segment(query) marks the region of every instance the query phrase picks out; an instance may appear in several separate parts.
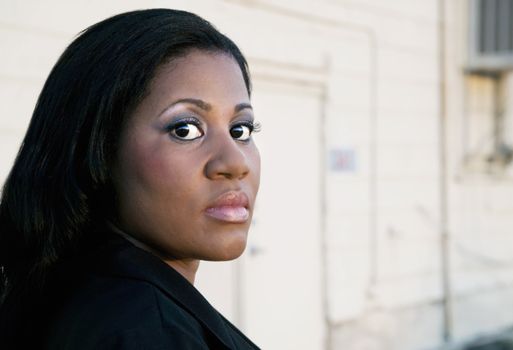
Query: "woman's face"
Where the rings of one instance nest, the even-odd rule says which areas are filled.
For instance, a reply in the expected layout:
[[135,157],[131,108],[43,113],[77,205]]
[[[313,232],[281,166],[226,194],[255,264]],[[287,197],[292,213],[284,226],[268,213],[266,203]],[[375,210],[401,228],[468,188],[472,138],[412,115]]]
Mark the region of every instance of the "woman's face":
[[236,258],[243,252],[252,216],[255,199],[259,187],[260,167],[259,153],[251,136],[254,117],[249,98],[240,68],[234,59],[225,54],[200,51],[195,50],[158,68],[149,89],[149,93],[130,117],[121,133],[119,148],[114,168],[114,185],[118,195],[118,224],[126,232],[160,254],[163,258],[175,260],[227,260]]

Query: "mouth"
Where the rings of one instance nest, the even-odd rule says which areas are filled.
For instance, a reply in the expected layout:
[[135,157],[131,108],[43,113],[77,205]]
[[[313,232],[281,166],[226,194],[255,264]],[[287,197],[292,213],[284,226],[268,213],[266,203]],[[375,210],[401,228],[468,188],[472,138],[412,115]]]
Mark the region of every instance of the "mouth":
[[249,218],[249,201],[248,197],[244,192],[236,191],[229,191],[219,196],[205,211],[206,215],[216,220],[228,223],[245,223]]

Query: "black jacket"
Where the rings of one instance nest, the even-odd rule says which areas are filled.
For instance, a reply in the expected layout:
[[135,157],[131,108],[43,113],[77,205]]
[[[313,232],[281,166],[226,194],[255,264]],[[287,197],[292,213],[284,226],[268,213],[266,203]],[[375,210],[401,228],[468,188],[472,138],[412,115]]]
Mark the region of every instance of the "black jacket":
[[77,267],[73,267],[75,279],[70,279],[67,291],[59,300],[54,315],[47,326],[45,348],[74,350],[91,349],[143,349],[147,350],[168,349],[259,349],[251,341],[212,307],[193,285],[173,269],[155,256],[135,246],[124,238],[116,234],[112,234],[108,242],[84,259]]

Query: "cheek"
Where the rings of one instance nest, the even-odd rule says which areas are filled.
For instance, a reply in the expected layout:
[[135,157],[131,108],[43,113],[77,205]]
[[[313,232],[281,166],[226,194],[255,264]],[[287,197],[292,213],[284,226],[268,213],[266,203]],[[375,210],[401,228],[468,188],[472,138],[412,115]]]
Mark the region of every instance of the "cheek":
[[181,198],[197,185],[198,180],[198,176],[201,176],[201,171],[197,157],[191,156],[186,152],[178,150],[174,146],[170,141],[166,140],[153,147],[143,147],[139,146],[132,150],[131,160],[129,166],[133,175],[133,181],[148,195],[154,196],[155,198],[162,197],[175,197]]
[[[197,189],[200,188],[201,182],[198,178],[198,161],[195,157],[189,157],[167,140],[167,142],[156,142],[152,145],[134,144],[124,147],[119,159],[117,177],[117,188],[119,195],[119,219],[128,231],[133,230],[159,236],[164,228],[178,227],[183,228],[184,224],[182,218],[187,218],[196,212],[200,203],[197,194]],[[194,162],[189,161],[193,158]]]
[[248,156],[250,163],[252,176],[255,188],[258,190],[260,179],[261,162],[260,155],[258,148],[255,145],[254,147],[249,157]]

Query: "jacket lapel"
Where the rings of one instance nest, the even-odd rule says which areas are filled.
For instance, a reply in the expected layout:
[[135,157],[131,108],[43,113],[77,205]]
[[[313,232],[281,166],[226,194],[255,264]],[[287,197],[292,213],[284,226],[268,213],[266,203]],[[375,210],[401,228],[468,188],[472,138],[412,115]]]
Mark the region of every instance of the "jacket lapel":
[[221,315],[209,303],[194,286],[181,275],[155,255],[139,248],[118,234],[112,233],[112,237],[106,245],[102,247],[99,253],[105,257],[107,265],[99,266],[102,272],[122,277],[134,278],[148,282],[154,285],[178,304],[189,312],[199,322],[223,343],[227,348],[235,349],[233,340]]

